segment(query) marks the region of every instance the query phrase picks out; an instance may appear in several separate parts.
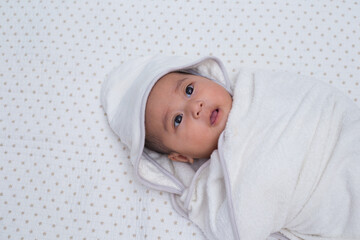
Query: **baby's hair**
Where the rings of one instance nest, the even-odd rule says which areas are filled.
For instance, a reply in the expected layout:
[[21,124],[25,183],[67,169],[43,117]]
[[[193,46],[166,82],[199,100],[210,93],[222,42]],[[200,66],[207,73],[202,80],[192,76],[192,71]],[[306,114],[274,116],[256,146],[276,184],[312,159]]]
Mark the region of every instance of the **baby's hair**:
[[199,74],[196,70],[192,69],[181,69],[183,70],[174,71],[173,73],[188,74],[201,76],[203,76]]
[[164,145],[159,139],[154,136],[150,134],[146,134],[145,143],[145,147],[153,151],[163,154],[170,154],[171,152],[171,150],[165,146]]

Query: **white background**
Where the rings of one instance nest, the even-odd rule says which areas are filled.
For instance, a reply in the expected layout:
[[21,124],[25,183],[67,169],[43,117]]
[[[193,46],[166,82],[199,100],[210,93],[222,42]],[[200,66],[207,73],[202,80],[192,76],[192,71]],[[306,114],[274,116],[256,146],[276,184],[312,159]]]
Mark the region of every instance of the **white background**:
[[219,57],[225,64],[232,77],[240,66],[288,71],[314,77],[337,87],[359,105],[360,99],[360,4],[356,1],[229,1],[163,1],[159,0],[149,1],[59,1],[8,0],[0,2],[0,239],[203,239],[201,232],[191,223],[177,215],[172,208],[167,194],[142,187],[134,178],[133,171],[127,158],[127,151],[111,131],[108,125],[99,101],[100,86],[107,73],[120,64],[134,56],[153,54],[188,55],[196,57],[211,55]]

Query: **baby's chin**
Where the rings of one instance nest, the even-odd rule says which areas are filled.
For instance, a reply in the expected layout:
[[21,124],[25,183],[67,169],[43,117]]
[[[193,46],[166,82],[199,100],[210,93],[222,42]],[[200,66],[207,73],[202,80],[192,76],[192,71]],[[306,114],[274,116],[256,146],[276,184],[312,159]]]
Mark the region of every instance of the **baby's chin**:
[[218,143],[221,133],[225,130],[226,122],[226,120],[220,129],[216,137],[213,142],[212,147],[211,147],[205,151],[204,152],[201,156],[203,156],[198,158],[210,158],[213,152],[218,149]]
[[217,141],[216,144],[212,147],[205,151],[200,155],[196,158],[201,159],[205,158],[209,159],[214,151],[217,150]]

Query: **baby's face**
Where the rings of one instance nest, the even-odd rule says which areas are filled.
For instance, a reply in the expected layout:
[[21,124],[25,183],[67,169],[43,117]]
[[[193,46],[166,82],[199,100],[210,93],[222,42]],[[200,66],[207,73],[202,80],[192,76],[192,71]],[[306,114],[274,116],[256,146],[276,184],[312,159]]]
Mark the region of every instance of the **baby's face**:
[[146,107],[145,120],[146,133],[157,137],[166,147],[179,154],[193,158],[209,158],[213,150],[217,149],[217,144],[219,136],[225,127],[232,103],[232,99],[229,93],[223,87],[212,81],[203,77],[194,75],[177,73],[170,73],[159,79],[154,86],[149,95]]

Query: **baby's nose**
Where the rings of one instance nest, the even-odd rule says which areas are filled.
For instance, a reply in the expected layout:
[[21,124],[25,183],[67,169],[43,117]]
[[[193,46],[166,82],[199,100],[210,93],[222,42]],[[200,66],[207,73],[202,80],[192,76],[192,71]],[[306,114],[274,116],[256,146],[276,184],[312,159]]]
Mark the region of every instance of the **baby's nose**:
[[191,109],[194,118],[199,118],[204,106],[204,102],[200,101],[197,101],[193,103],[192,106],[192,111]]

